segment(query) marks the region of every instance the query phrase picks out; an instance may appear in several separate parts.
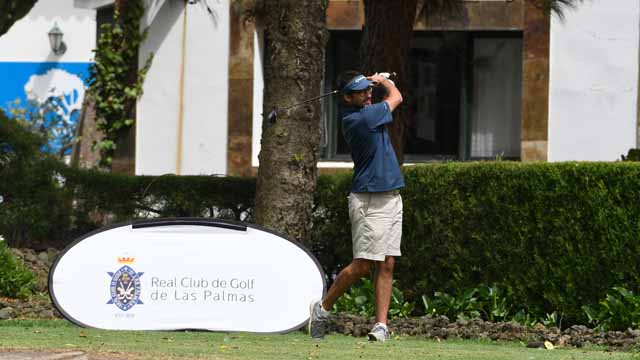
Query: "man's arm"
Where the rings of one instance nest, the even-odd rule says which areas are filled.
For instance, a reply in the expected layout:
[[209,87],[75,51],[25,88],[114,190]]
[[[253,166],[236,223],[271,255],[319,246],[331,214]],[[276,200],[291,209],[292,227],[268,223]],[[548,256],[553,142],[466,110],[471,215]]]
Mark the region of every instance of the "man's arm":
[[401,94],[397,88],[396,88],[394,83],[383,76],[378,74],[373,75],[368,77],[369,80],[373,81],[378,84],[384,86],[387,91],[388,95],[384,100],[388,103],[391,113],[402,103],[403,99]]

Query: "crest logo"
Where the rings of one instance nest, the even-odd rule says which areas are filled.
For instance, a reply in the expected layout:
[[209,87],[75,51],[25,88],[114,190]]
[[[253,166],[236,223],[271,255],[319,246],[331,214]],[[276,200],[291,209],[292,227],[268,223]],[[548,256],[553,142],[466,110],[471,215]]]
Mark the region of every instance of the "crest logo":
[[[136,273],[129,265],[124,265],[114,273],[108,271],[108,275],[111,277],[110,288],[111,299],[106,304],[114,304],[123,311],[127,311],[137,304],[143,304],[139,299],[141,292],[141,286],[140,277],[145,273],[141,272]],[[132,257],[119,257],[118,262],[122,264],[132,264],[136,259]]]

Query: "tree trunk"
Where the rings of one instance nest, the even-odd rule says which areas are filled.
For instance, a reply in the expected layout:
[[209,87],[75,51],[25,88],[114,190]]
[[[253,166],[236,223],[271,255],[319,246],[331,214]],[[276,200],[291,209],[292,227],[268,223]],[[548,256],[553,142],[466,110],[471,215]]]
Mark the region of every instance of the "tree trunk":
[[[364,0],[365,12],[365,22],[360,49],[360,54],[362,62],[362,71],[367,75],[377,72],[397,72],[397,77],[393,80],[405,99],[407,99],[410,82],[410,64],[409,60],[410,46],[417,9],[417,0],[392,1],[386,0]],[[406,132],[409,113],[407,104],[397,108],[394,112],[394,121],[389,126],[390,135],[399,163],[403,162],[406,139]],[[379,100],[379,95],[374,94],[374,101]]]
[[[259,160],[255,214],[257,223],[286,235],[293,239],[304,242],[310,239],[312,223],[313,196],[316,188],[317,168],[320,134],[321,102],[315,101],[294,108],[279,111],[275,122],[269,121],[266,115],[263,119],[261,149]],[[327,37],[325,16],[328,0],[270,0],[265,2],[263,8],[265,32],[264,59],[264,115],[269,114],[273,107],[283,108],[319,95],[324,71],[324,56]]]
[[19,20],[27,14],[33,7],[38,0],[0,0],[0,36],[4,35],[11,27],[15,22]]

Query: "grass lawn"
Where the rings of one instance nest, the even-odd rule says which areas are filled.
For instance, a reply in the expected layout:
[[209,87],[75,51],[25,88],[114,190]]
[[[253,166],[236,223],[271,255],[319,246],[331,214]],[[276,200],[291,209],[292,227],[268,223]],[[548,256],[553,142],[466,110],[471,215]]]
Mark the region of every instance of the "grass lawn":
[[302,359],[306,360],[325,359],[437,359],[441,360],[456,359],[524,359],[528,360],[557,359],[630,359],[637,358],[633,353],[611,352],[596,348],[578,349],[557,349],[553,350],[527,349],[522,343],[501,343],[486,341],[450,340],[441,342],[409,337],[400,337],[383,344],[366,342],[366,338],[356,338],[339,335],[331,335],[320,341],[315,341],[299,331],[284,335],[263,335],[240,333],[231,334],[203,332],[129,332],[109,331],[79,328],[63,320],[8,320],[0,322],[0,351],[13,350],[82,350],[106,359],[111,352],[116,358],[139,359]]

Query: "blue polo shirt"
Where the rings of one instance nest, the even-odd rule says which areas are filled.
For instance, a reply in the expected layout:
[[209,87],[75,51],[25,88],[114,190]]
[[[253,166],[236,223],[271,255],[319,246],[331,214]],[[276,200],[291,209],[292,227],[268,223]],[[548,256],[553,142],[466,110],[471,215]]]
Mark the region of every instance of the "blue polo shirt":
[[343,135],[351,149],[351,154],[354,164],[354,173],[351,191],[356,193],[367,192],[381,192],[394,190],[404,186],[404,180],[393,148],[391,144],[386,124],[392,122],[393,118],[387,101],[382,102],[360,108],[349,106],[340,107],[340,116],[342,120],[342,129]]

